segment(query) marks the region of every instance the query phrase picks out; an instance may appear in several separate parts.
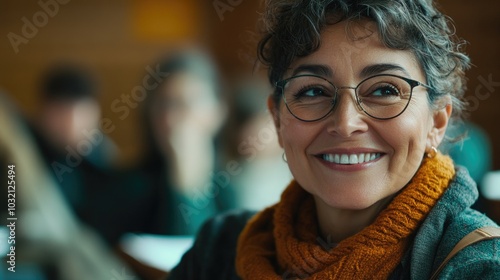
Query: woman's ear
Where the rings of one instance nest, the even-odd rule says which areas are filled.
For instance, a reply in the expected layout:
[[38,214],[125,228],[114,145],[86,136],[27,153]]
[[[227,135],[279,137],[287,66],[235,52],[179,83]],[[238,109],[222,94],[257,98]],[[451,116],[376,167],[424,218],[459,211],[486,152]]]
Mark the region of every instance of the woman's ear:
[[433,122],[433,126],[429,132],[427,139],[427,145],[426,149],[429,150],[433,147],[438,147],[444,138],[449,121],[451,116],[452,110],[451,98],[449,96],[445,96],[439,101],[439,105],[438,109],[433,112],[433,116],[432,118]]
[[283,147],[281,135],[280,130],[281,125],[278,107],[274,100],[272,95],[270,95],[267,99],[267,105],[268,109],[272,116],[276,130],[277,135],[279,144],[282,148]]

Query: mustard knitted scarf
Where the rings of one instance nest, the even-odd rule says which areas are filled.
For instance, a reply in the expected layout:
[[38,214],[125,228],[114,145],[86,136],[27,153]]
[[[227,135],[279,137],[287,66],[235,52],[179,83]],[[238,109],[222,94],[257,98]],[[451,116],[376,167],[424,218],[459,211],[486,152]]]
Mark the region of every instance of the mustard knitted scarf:
[[332,250],[328,245],[328,241],[319,239],[314,201],[311,195],[306,192],[294,180],[285,190],[279,203],[257,214],[247,225],[241,234],[237,245],[236,269],[239,276],[244,280],[292,279],[296,277],[303,279],[387,279],[400,262],[413,234],[444,192],[455,173],[452,159],[439,153],[433,158],[425,158],[420,168],[410,182],[379,215],[373,223],[358,233],[342,241]]

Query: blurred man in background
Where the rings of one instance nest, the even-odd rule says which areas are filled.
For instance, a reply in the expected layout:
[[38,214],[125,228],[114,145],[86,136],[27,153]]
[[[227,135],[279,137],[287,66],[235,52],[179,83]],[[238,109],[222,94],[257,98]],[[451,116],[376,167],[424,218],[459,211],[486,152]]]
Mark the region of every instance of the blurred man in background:
[[96,83],[90,74],[77,66],[65,64],[52,67],[42,78],[40,87],[41,105],[37,119],[32,122],[32,128],[34,137],[43,159],[55,181],[58,185],[63,196],[78,218],[95,229],[109,242],[117,235],[109,220],[103,219],[110,201],[110,190],[109,186],[112,179],[110,172],[112,163],[116,156],[116,149],[114,145],[99,128],[101,113],[97,97]]

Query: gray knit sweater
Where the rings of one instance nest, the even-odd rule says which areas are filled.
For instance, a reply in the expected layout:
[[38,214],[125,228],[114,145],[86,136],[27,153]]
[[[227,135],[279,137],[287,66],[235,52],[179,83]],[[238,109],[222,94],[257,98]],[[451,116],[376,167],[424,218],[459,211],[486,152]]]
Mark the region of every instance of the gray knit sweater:
[[[470,208],[478,196],[476,185],[464,168],[457,168],[456,175],[447,191],[434,207],[415,234],[413,243],[389,279],[429,279],[433,273],[460,239],[475,229],[486,226],[496,226],[496,224],[484,215]],[[255,213],[249,212],[231,212],[214,218],[207,222],[201,229],[193,246],[184,256],[181,262],[171,273],[168,279],[200,279],[241,279],[236,275],[234,263],[238,236],[248,220]],[[500,238],[477,243],[466,248],[453,257],[440,274],[438,279],[500,279]]]

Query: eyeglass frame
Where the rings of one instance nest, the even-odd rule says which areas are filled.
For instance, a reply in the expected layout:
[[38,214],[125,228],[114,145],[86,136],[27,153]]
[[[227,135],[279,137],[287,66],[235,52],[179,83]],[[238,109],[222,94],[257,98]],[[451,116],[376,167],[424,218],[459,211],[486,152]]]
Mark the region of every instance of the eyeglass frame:
[[[348,86],[337,87],[330,81],[324,77],[318,75],[310,74],[303,74],[301,75],[297,75],[275,82],[275,87],[280,89],[281,94],[288,111],[297,119],[304,122],[314,122],[319,121],[325,118],[332,113],[334,108],[337,103],[336,101],[339,89],[353,89],[355,94],[356,102],[359,108],[367,115],[372,118],[379,120],[387,120],[395,118],[399,116],[406,110],[410,103],[413,94],[413,90],[415,87],[422,86],[428,90],[432,90],[432,87],[424,83],[405,77],[393,74],[379,74],[368,77],[359,82],[356,87]],[[410,96],[407,103],[401,112],[394,116],[393,117],[381,118],[373,116],[366,111],[361,104],[358,95],[357,90],[360,85],[366,81],[373,78],[382,76],[389,76],[399,78],[407,82],[410,86]],[[311,120],[307,120],[297,117],[292,111],[289,107],[285,97],[284,90],[286,83],[293,79],[299,77],[314,77],[319,78],[327,82],[335,88],[335,93],[332,99],[332,105],[329,111],[323,116],[317,119]]]

